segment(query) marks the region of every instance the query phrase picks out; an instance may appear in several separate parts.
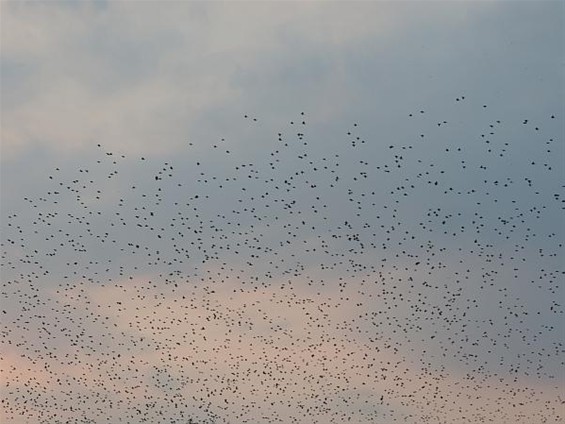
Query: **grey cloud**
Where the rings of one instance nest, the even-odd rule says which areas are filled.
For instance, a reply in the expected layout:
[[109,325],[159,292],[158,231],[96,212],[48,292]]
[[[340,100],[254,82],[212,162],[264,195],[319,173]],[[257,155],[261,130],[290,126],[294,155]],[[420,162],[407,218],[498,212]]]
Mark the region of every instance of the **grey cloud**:
[[[559,420],[557,390],[563,341],[561,327],[562,227],[562,180],[563,135],[562,98],[563,20],[561,3],[291,3],[72,3],[9,3],[2,16],[2,225],[6,291],[14,301],[1,306],[19,333],[3,329],[9,340],[20,344],[24,328],[29,339],[9,352],[18,391],[28,381],[22,354],[39,363],[28,349],[44,349],[46,337],[37,320],[57,323],[62,314],[72,336],[84,342],[73,349],[64,333],[48,341],[85,362],[92,351],[107,389],[80,387],[97,382],[82,377],[78,364],[66,370],[48,358],[73,386],[72,396],[112,396],[135,380],[161,397],[150,418],[157,420],[158,410],[176,419],[205,405],[219,417],[258,419],[234,396],[231,410],[215,401],[230,388],[229,374],[241,364],[237,358],[219,355],[193,375],[170,358],[182,353],[209,359],[210,350],[237,349],[236,339],[223,340],[234,314],[252,324],[238,331],[255,363],[249,370],[273,367],[285,346],[289,361],[278,364],[301,389],[295,397],[305,397],[334,383],[325,399],[308,398],[302,405],[334,417],[355,414],[366,422],[411,416],[416,422],[430,416],[470,422],[497,416],[500,422]],[[361,384],[378,347],[409,369],[381,372],[399,385]],[[172,338],[209,315],[210,310],[227,320],[207,325],[207,341],[200,340],[187,353]],[[305,416],[282,395],[278,409],[259,408],[284,421]],[[168,409],[188,377],[197,381],[186,409]],[[106,380],[128,357],[147,374],[122,371],[115,386]],[[171,320],[185,311],[174,303],[182,292],[199,317],[183,315],[184,322]],[[437,392],[454,404],[467,399],[463,409],[435,409]],[[496,410],[510,399],[508,385],[527,406]],[[241,378],[242,393],[257,402],[261,395],[251,393],[252,377]],[[319,359],[318,350],[334,353],[330,338],[336,337],[342,352]],[[67,398],[46,380],[41,387],[57,392],[60,406]],[[120,350],[125,355],[114,363],[103,362]],[[102,346],[94,347],[87,335],[99,335]],[[140,397],[133,396],[131,406],[145,409]],[[428,379],[429,387],[418,389],[412,382]],[[348,390],[337,393],[343,378],[349,380]],[[388,406],[379,402],[377,393],[388,395]],[[8,401],[18,406],[15,388]],[[264,383],[276,392],[275,379]],[[294,306],[282,314],[281,303]],[[345,367],[343,376],[330,372]]]

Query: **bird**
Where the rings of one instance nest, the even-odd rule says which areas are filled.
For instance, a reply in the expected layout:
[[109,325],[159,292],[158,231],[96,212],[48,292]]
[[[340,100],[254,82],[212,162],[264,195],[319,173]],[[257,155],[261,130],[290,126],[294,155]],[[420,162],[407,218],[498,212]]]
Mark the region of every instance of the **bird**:
[[114,150],[103,141],[77,163],[61,162],[2,218],[2,416],[6,422],[31,423],[228,423],[251,422],[284,423],[563,422],[561,375],[563,344],[562,328],[563,228],[554,224],[564,217],[562,142],[553,120],[561,120],[557,114],[535,119],[535,132],[523,126],[530,120],[487,105],[460,95],[454,101],[465,101],[466,110],[453,108],[453,96],[412,112],[401,108],[398,127],[386,133],[362,119],[334,121],[335,141],[322,138],[324,123],[297,107],[295,114],[269,117],[256,126],[253,110],[238,118],[256,138],[225,133],[220,143],[193,140],[169,157]]

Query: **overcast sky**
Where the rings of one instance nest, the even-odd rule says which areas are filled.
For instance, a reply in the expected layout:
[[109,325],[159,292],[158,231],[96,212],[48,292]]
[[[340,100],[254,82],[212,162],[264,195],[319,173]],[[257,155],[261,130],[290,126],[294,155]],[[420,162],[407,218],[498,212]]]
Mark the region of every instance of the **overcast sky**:
[[200,422],[362,423],[425,422],[563,423],[563,362],[563,226],[564,3],[556,1],[483,1],[357,2],[5,1],[1,3],[1,198],[3,257],[2,416],[8,422],[185,422],[190,415]]

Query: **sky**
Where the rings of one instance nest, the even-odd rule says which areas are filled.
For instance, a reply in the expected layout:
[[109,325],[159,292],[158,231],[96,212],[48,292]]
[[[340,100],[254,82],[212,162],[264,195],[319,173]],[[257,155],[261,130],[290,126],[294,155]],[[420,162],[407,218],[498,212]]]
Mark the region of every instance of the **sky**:
[[565,421],[563,360],[564,112],[565,7],[561,1],[493,1],[265,1],[195,2],[173,1],[2,1],[0,19],[0,166],[2,249],[1,421],[15,423],[393,423],[560,423]]

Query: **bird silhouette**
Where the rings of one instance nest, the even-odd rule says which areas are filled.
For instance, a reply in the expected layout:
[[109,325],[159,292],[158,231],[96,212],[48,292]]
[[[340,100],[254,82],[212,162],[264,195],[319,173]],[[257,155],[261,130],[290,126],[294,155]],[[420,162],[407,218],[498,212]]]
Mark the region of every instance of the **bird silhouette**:
[[562,423],[563,296],[563,210],[563,142],[553,120],[560,120],[555,113],[546,118],[500,117],[501,111],[461,95],[443,105],[402,112],[405,120],[391,137],[362,122],[331,123],[342,128],[331,141],[315,135],[323,124],[304,110],[290,117],[262,119],[268,110],[238,116],[250,139],[256,130],[261,143],[234,134],[213,142],[193,140],[169,158],[114,151],[99,144],[81,165],[60,163],[40,185],[45,194],[24,196],[2,219],[2,416],[6,423],[441,423]]

